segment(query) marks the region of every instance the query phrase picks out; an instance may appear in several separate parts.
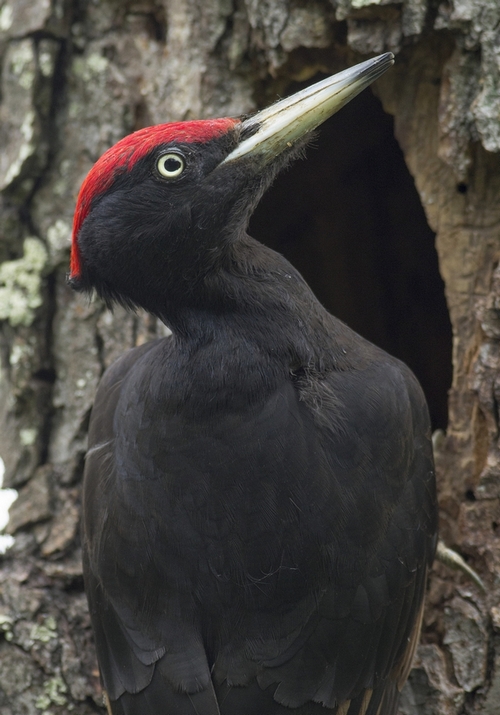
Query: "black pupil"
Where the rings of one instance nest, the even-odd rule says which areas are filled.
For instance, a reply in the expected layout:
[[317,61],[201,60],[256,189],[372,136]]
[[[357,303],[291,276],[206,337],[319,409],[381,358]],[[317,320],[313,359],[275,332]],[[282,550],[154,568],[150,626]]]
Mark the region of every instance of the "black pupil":
[[173,173],[174,172],[178,171],[181,166],[181,162],[180,159],[173,157],[169,157],[164,160],[164,167],[165,171]]

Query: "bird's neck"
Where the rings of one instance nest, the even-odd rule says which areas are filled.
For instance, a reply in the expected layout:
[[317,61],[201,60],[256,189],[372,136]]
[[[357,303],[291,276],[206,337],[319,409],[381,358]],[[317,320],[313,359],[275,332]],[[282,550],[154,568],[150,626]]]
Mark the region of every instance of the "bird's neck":
[[311,366],[320,371],[338,368],[342,369],[350,331],[323,308],[298,272],[280,255],[245,235],[233,243],[212,270],[208,270],[197,282],[187,299],[168,304],[160,316],[181,343],[193,345],[219,341],[226,354],[228,343],[235,344],[242,341],[250,343],[264,355],[268,355],[274,360],[288,365],[290,369]]

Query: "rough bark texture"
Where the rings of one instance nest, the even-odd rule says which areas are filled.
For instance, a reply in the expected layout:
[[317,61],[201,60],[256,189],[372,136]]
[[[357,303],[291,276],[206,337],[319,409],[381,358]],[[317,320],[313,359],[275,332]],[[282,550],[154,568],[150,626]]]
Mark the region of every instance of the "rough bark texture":
[[461,577],[438,565],[431,576],[422,643],[400,708],[403,715],[500,714],[500,467],[499,422],[500,381],[500,239],[500,6],[497,0],[393,0],[157,0],[5,0],[0,6],[0,182],[2,209],[0,244],[0,316],[1,327],[0,452],[6,466],[5,485],[20,490],[7,528],[16,541],[0,562],[0,715],[79,714],[102,712],[102,701],[81,575],[78,529],[81,474],[89,412],[100,374],[123,350],[159,334],[164,329],[148,316],[106,312],[98,301],[89,303],[69,291],[65,284],[72,213],[79,184],[100,153],[125,134],[147,124],[190,118],[242,114],[286,91],[289,82],[307,80],[319,72],[334,72],[370,54],[392,49],[398,63],[374,88],[386,111],[394,116],[395,133],[434,232],[453,330],[453,382],[449,396],[448,432],[436,441],[443,539],[462,553],[488,584],[486,596]]

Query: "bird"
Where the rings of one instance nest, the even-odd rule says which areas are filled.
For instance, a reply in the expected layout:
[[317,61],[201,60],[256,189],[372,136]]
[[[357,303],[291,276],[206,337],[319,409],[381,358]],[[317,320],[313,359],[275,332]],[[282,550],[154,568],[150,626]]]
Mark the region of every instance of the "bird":
[[421,627],[426,581],[437,543],[436,491],[428,408],[418,381],[407,366],[355,333],[321,305],[300,274],[284,257],[247,235],[247,226],[255,205],[280,171],[303,153],[318,126],[393,65],[393,54],[385,53],[320,81],[250,116],[182,121],[142,128],[120,140],[97,160],[82,184],[75,209],[69,282],[75,290],[97,295],[108,305],[144,309],[168,326],[170,334],[127,351],[103,373],[93,406],[83,480],[82,544],[84,580],[108,715],[396,715],[401,688],[408,676]]

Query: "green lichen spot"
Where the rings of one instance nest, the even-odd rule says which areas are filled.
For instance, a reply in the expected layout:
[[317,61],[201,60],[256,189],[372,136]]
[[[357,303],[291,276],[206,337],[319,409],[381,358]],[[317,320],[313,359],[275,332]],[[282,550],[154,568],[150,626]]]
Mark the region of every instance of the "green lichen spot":
[[31,628],[30,636],[33,641],[37,641],[47,643],[52,639],[57,637],[56,622],[52,616],[49,616],[45,619],[43,624],[36,624]]
[[54,60],[53,56],[50,52],[46,51],[42,51],[39,55],[38,59],[41,72],[44,77],[51,77],[54,71]]
[[34,354],[33,346],[28,343],[14,343],[11,350],[9,361],[10,365],[14,367],[23,363],[29,363],[30,359]]
[[19,434],[21,443],[24,446],[30,446],[34,444],[36,440],[37,436],[37,430],[34,428],[24,428],[26,429],[21,429]]
[[108,64],[107,58],[97,53],[92,53],[87,60],[87,65],[94,73],[98,74],[103,72],[107,68]]
[[73,61],[73,70],[74,74],[82,79],[86,82],[89,82],[103,74],[110,62],[104,57],[98,53],[94,52],[86,58],[78,57]]
[[45,711],[50,707],[51,703],[50,699],[47,695],[43,694],[38,697],[35,702],[35,707],[40,710]]
[[20,145],[15,159],[8,168],[4,178],[0,181],[0,185],[2,189],[8,186],[13,180],[19,176],[26,160],[35,153],[36,147],[33,141],[36,119],[34,111],[30,110],[26,114],[20,127],[19,131],[24,141]]
[[351,5],[352,9],[358,9],[372,5],[374,5],[385,4],[379,0],[352,0]]
[[12,634],[13,619],[9,616],[5,614],[0,614],[0,631],[3,632],[5,637],[6,637],[8,633]]
[[42,242],[38,238],[31,237],[24,240],[24,252],[22,258],[0,264],[0,320],[8,320],[12,326],[24,325],[29,326],[33,322],[35,311],[43,302],[40,294],[41,284],[41,274],[47,262],[47,252]]
[[10,56],[10,68],[12,72],[18,79],[19,85],[25,90],[30,90],[33,84],[35,76],[35,59],[31,40],[25,40],[20,42]]
[[71,240],[71,227],[64,221],[59,219],[47,229],[47,240],[51,254],[57,255],[58,252],[69,248]]
[[10,5],[5,4],[0,11],[0,31],[5,32],[9,30],[12,25],[13,19],[13,13],[12,9]]
[[36,708],[45,712],[52,704],[57,705],[66,705],[67,701],[66,692],[67,694],[67,686],[60,676],[56,676],[44,683],[44,693],[38,697],[35,703]]

